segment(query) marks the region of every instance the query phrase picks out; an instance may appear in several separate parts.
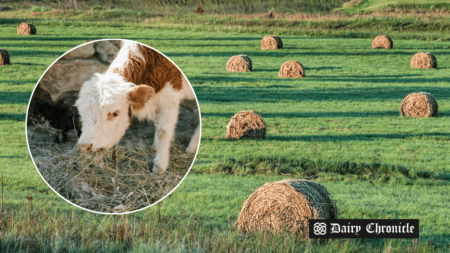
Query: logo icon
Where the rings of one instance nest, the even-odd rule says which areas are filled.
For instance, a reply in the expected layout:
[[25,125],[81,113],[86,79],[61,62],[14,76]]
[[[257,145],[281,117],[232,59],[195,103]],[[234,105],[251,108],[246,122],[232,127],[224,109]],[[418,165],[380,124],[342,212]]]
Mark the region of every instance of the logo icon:
[[318,222],[314,224],[314,231],[313,231],[315,235],[325,235],[327,231],[327,227],[326,223],[320,222]]

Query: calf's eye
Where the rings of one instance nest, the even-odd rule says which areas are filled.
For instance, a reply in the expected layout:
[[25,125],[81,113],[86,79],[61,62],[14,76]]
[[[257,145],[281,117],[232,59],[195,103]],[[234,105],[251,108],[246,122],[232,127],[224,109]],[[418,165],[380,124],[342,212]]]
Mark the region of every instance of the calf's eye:
[[111,121],[115,119],[115,116],[116,118],[119,114],[119,111],[117,110],[118,111],[110,112],[107,114],[107,120]]

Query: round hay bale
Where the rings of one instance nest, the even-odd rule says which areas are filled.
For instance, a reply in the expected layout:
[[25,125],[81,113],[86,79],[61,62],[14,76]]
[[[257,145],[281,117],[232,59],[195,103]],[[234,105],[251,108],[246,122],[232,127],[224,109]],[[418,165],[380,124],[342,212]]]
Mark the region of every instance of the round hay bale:
[[433,96],[429,93],[423,92],[417,93],[412,93],[405,97],[402,102],[400,108],[400,116],[419,117],[434,117],[438,116],[438,106],[437,102]]
[[426,69],[437,68],[437,61],[434,55],[428,52],[426,53],[419,52],[412,57],[410,65],[411,68],[421,68]]
[[392,49],[393,47],[393,42],[390,37],[389,37],[385,35],[379,35],[374,39],[372,44],[372,48],[381,48]]
[[20,24],[17,29],[17,34],[20,35],[35,35],[37,31],[35,26],[31,24],[28,24],[24,22]]
[[8,52],[4,49],[0,49],[0,65],[5,65],[10,64],[10,57]]
[[266,125],[263,119],[257,114],[251,111],[240,111],[233,116],[227,126],[227,133],[226,138],[242,139],[246,138],[247,139],[266,139]]
[[266,50],[274,50],[283,48],[283,44],[281,39],[279,36],[275,35],[270,35],[272,36],[265,36],[261,41],[261,49]]
[[248,72],[252,71],[252,62],[250,58],[246,55],[236,55],[238,56],[234,56],[229,59],[226,66],[226,70],[230,72]]
[[284,78],[288,77],[293,78],[300,78],[305,77],[305,72],[302,64],[294,60],[291,60],[284,63],[283,64],[280,69],[279,73],[279,77]]
[[306,180],[286,179],[280,181],[268,183],[256,190],[244,203],[238,218],[235,224],[240,232],[272,231],[282,232],[286,231],[308,237],[309,219],[333,219],[337,218],[337,208],[325,187],[317,183]]

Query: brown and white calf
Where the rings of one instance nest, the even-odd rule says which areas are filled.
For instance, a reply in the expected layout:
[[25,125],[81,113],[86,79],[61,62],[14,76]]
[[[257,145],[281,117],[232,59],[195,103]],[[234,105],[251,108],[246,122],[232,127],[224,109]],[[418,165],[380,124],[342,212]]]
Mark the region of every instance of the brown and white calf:
[[[91,153],[103,148],[109,149],[114,147],[120,140],[131,123],[133,116],[141,120],[145,119],[155,121],[156,131],[152,148],[156,150],[154,161],[153,172],[163,174],[168,169],[170,146],[173,138],[178,117],[180,102],[184,99],[194,100],[195,96],[192,88],[184,76],[176,66],[164,56],[148,47],[139,43],[130,41],[123,41],[121,49],[107,71],[103,74],[97,73],[89,80],[83,83],[76,104],[82,121],[82,133],[78,142],[78,148],[80,153]],[[185,152],[195,153],[199,142],[200,134],[200,123],[196,129],[188,147]]]

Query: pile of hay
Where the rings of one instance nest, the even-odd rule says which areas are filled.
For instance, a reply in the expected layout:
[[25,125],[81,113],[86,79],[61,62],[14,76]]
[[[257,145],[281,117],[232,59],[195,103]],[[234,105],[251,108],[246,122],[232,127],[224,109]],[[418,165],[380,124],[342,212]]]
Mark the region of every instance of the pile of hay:
[[233,116],[230,120],[227,126],[227,133],[226,138],[243,139],[266,139],[266,125],[263,119],[257,114],[252,111],[240,111]]
[[244,203],[238,218],[235,224],[240,232],[245,232],[266,231],[271,232],[275,231],[280,232],[288,232],[297,234],[301,236],[308,237],[309,219],[333,219],[337,218],[337,208],[325,187],[317,183],[305,180],[286,179],[280,181],[268,183],[256,190]]
[[426,69],[437,68],[437,61],[434,55],[428,52],[426,53],[418,53],[413,56],[411,60],[410,67],[413,68],[421,68]]
[[20,24],[17,29],[17,34],[20,35],[35,35],[37,31],[35,26],[31,24],[28,24],[24,22]]
[[283,44],[281,39],[279,36],[275,35],[270,35],[272,36],[266,36],[262,39],[261,44],[261,49],[266,50],[271,50],[279,49],[283,48]]
[[229,59],[226,66],[226,70],[230,72],[248,72],[252,71],[252,62],[248,56],[246,55],[236,55],[238,56],[234,56]]
[[400,108],[400,116],[419,117],[438,117],[438,106],[437,102],[433,96],[429,93],[423,92],[417,93],[412,93],[405,97],[402,102]]
[[393,42],[390,37],[389,37],[385,35],[382,35],[378,36],[374,39],[372,44],[372,48],[381,48],[392,49],[393,47]]
[[10,57],[8,52],[4,49],[1,49],[0,47],[0,65],[5,65],[10,64]]
[[305,72],[302,64],[294,60],[291,60],[284,63],[283,64],[280,69],[279,73],[279,77],[284,78],[288,78],[286,77],[293,78],[300,78],[305,77]]
[[69,142],[62,144],[56,144],[51,137],[46,135],[58,135],[60,130],[53,130],[49,124],[40,124],[28,128],[28,140],[33,159],[39,171],[49,185],[62,196],[74,204],[87,209],[104,213],[118,213],[127,212],[147,207],[164,197],[178,185],[187,172],[194,160],[194,154],[185,153],[186,146],[176,142],[172,144],[170,154],[170,163],[167,172],[163,175],[152,173],[153,161],[156,152],[150,148],[154,140],[142,135],[132,137],[128,136],[121,141],[116,149],[116,164],[113,160],[113,150],[98,151],[91,155],[80,154],[77,149],[77,136],[71,138]]

